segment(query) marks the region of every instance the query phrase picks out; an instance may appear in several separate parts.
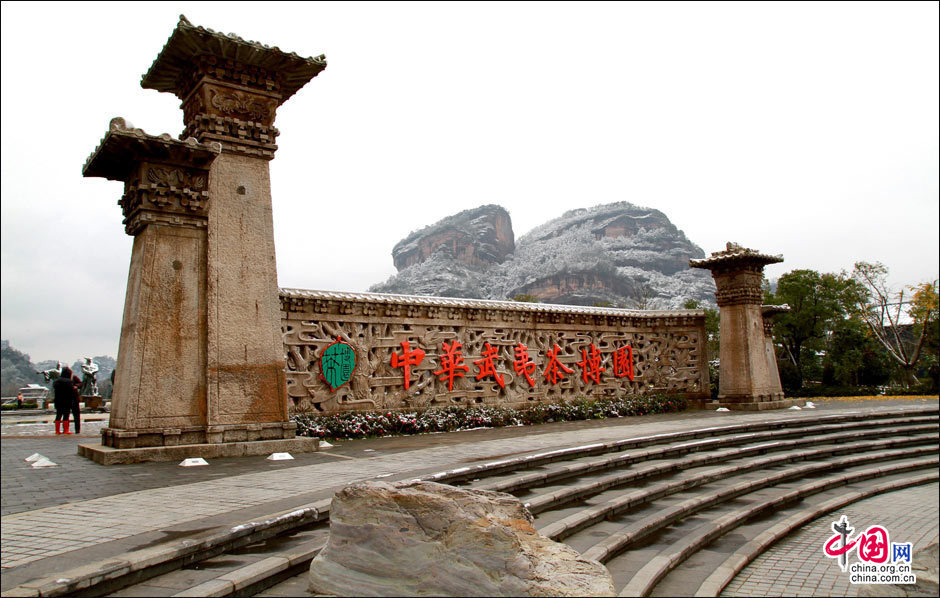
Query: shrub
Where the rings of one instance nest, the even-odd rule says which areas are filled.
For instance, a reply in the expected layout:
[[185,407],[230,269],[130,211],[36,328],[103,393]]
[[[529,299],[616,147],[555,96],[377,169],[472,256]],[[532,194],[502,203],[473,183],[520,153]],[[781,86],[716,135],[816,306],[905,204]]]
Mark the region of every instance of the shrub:
[[528,425],[544,423],[642,415],[682,411],[688,407],[684,398],[655,395],[592,400],[580,399],[564,403],[542,403],[519,409],[487,406],[471,407],[451,406],[411,412],[374,411],[348,412],[322,416],[296,415],[290,418],[298,424],[297,435],[335,439],[348,439],[454,431],[470,429]]
[[895,386],[834,386],[818,385],[785,392],[786,396],[791,398],[832,397],[877,396],[912,396],[937,394],[932,389],[929,381],[910,388]]
[[34,409],[38,408],[38,404],[35,402],[23,402],[22,406],[18,406],[14,401],[10,403],[5,403],[0,406],[4,411],[8,410],[25,409]]

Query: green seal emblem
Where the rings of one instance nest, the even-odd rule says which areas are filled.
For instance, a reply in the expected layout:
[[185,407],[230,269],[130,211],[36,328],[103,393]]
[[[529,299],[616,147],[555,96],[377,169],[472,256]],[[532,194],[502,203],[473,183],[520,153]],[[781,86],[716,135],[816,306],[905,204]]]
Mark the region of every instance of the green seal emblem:
[[325,348],[322,353],[320,359],[321,377],[330,387],[333,392],[348,382],[351,378],[356,366],[356,354],[354,348],[347,343],[343,342],[340,337],[335,342]]

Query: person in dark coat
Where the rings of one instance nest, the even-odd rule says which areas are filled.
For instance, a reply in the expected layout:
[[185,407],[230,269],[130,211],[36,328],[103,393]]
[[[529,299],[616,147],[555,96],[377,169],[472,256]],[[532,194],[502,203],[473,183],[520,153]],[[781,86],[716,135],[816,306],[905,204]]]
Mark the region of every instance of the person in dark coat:
[[80,389],[82,386],[82,380],[76,375],[72,375],[72,382],[74,389],[74,393],[71,408],[75,425],[75,433],[80,434]]
[[69,413],[72,407],[73,397],[76,397],[76,392],[72,382],[72,373],[69,367],[63,367],[59,378],[56,379],[53,384],[54,400],[54,405],[56,409],[55,426],[56,434],[72,434],[69,430]]

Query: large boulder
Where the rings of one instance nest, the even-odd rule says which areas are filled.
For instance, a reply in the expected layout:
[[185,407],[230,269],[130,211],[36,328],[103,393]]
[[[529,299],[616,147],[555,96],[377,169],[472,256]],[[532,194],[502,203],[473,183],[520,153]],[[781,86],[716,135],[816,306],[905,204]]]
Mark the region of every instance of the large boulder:
[[614,596],[611,574],[598,562],[582,558],[575,550],[540,535],[532,525],[532,516],[516,497],[504,493],[466,489],[428,482],[365,482],[350,485],[335,494],[331,508],[329,541],[310,566],[310,591],[317,594],[372,596]]

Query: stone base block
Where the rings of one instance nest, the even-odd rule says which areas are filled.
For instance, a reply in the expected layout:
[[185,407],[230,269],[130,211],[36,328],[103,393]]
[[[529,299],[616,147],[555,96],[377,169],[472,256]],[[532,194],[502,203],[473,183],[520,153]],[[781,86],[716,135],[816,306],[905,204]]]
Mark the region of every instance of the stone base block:
[[805,399],[786,399],[763,401],[753,401],[749,402],[743,401],[735,401],[731,402],[719,400],[710,404],[710,408],[718,408],[723,407],[733,411],[758,411],[788,408],[792,406],[804,406],[806,402]]
[[93,396],[85,396],[81,397],[81,401],[83,402],[86,409],[98,409],[102,407],[103,403],[103,398],[98,395]]
[[78,455],[88,458],[102,465],[126,464],[146,462],[182,461],[187,458],[201,457],[205,459],[266,455],[276,452],[302,453],[318,451],[319,439],[315,438],[298,437],[291,439],[263,440],[246,442],[229,442],[213,444],[198,444],[121,449],[105,446],[99,443],[78,444]]
[[147,428],[127,429],[106,427],[101,430],[102,444],[110,448],[124,449],[187,445],[261,441],[266,440],[292,439],[296,437],[297,422],[274,422],[164,428]]

